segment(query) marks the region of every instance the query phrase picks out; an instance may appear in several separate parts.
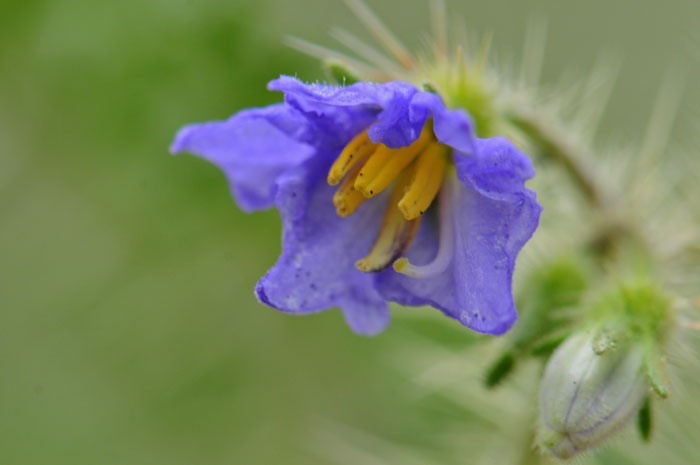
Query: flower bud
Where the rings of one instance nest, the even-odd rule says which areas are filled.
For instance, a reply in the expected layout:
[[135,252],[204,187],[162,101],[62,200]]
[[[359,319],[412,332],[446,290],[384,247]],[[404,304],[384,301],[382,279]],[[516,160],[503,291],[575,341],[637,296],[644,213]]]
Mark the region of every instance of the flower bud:
[[558,348],[548,362],[541,386],[540,397],[541,422],[539,435],[541,444],[559,458],[566,459],[601,443],[610,437],[637,413],[648,391],[643,372],[644,357],[642,345],[630,341],[602,354],[597,354],[593,348],[594,334],[586,332],[573,335]]

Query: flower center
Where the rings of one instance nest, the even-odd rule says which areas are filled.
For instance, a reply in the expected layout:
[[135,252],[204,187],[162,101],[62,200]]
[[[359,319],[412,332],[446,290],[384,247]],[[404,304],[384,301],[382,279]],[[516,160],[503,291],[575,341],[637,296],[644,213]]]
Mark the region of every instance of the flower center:
[[432,126],[429,122],[423,129],[419,138],[409,146],[392,149],[382,144],[374,144],[365,130],[348,143],[331,167],[328,174],[328,184],[333,185],[340,184],[333,198],[337,214],[342,217],[350,216],[367,199],[371,198],[393,185],[389,203],[381,224],[378,235],[368,255],[356,263],[356,267],[365,272],[378,272],[389,266],[407,249],[416,233],[422,217],[435,198],[442,184],[448,161],[449,148],[436,140],[433,134]]

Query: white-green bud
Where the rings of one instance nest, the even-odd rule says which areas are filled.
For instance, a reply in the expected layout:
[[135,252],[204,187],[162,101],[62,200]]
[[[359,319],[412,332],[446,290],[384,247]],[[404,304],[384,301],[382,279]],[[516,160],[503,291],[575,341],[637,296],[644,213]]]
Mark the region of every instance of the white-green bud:
[[567,459],[608,439],[637,413],[648,391],[648,385],[645,381],[643,370],[644,358],[642,345],[630,341],[602,354],[596,353],[593,346],[594,333],[582,332],[571,336],[554,352],[547,365],[541,386],[540,397],[541,421],[539,435],[540,443],[559,458]]

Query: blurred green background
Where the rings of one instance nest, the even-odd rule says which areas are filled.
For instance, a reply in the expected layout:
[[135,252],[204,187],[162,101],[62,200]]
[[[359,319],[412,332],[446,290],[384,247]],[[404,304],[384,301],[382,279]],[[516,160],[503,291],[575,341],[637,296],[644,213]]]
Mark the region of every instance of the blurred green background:
[[[440,457],[444,451],[431,451],[434,434],[467,421],[464,412],[439,399],[418,395],[392,354],[430,339],[458,351],[476,338],[433,311],[394,309],[394,322],[386,333],[371,339],[352,335],[336,310],[308,317],[290,317],[258,304],[252,292],[257,279],[275,262],[280,246],[280,227],[275,211],[246,216],[235,207],[221,172],[194,156],[168,156],[167,149],[176,130],[185,123],[223,118],[241,109],[281,100],[264,89],[267,81],[285,73],[311,80],[324,78],[315,61],[281,45],[288,33],[329,45],[328,26],[336,24],[361,34],[362,28],[340,0],[187,1],[167,0],[108,2],[81,0],[1,2],[0,8],[0,464],[289,464],[338,463],[326,450],[334,447],[347,463],[410,463],[400,446],[423,446],[429,457]],[[689,59],[697,45],[700,3],[694,0],[665,2],[629,0],[581,2],[576,1],[448,1],[449,10],[476,33],[494,32],[494,50],[499,61],[520,55],[528,19],[546,18],[549,29],[543,81],[554,82],[565,70],[574,76],[589,70],[601,52],[615,51],[623,62],[602,133],[614,140],[641,132],[668,67],[684,69],[696,82],[700,67]],[[425,0],[368,1],[409,46],[419,47],[429,24]],[[335,446],[323,432],[342,424],[385,442],[366,447],[367,457]],[[471,382],[477,384],[483,367],[476,367]],[[467,455],[448,463],[473,463]],[[458,435],[442,443],[462,441]]]

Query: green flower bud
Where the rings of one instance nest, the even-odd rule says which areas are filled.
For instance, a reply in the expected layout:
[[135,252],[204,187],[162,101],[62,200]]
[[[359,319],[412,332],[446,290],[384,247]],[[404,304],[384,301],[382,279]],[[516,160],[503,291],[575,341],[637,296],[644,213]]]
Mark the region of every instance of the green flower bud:
[[547,365],[541,386],[540,397],[541,422],[539,435],[541,444],[559,458],[567,459],[606,440],[633,418],[638,411],[648,392],[644,371],[644,350],[642,344],[628,342],[603,353],[597,353],[594,349],[595,334],[589,332],[582,332],[574,335],[564,342],[554,353]]

